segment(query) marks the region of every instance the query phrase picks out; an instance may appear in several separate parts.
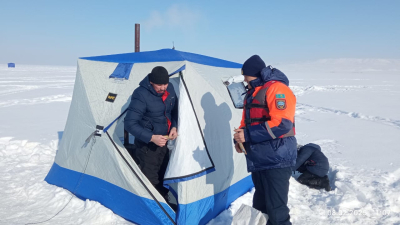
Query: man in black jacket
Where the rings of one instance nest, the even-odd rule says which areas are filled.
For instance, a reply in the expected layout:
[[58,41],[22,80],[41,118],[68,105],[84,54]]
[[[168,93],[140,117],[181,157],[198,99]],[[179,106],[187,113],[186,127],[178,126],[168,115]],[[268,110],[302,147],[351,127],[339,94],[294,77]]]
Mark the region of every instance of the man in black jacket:
[[135,144],[136,148],[135,155],[140,168],[143,173],[167,201],[168,191],[163,185],[163,180],[169,159],[169,151],[167,148],[167,141],[175,139],[178,135],[177,131],[178,109],[177,105],[178,101],[173,87],[169,82],[169,76],[167,70],[161,66],[157,66],[140,82],[140,86],[134,90],[124,123],[125,129],[135,137]]
[[296,171],[302,173],[297,179],[300,183],[305,185],[311,188],[318,189],[324,189],[329,192],[331,189],[329,181],[327,174],[329,169],[329,163],[327,158],[322,152],[320,146],[312,143],[310,143],[303,146],[299,145],[298,148],[298,152],[296,161],[296,165],[291,170]]

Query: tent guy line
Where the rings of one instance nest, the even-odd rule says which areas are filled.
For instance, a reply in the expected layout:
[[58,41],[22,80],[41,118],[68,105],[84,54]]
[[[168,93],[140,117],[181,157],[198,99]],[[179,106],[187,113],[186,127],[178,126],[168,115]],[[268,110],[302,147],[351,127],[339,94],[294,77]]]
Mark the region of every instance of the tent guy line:
[[86,161],[85,166],[78,183],[74,189],[74,191],[73,192],[69,192],[71,196],[67,203],[55,214],[53,216],[46,220],[38,222],[34,222],[25,224],[25,225],[38,224],[44,223],[49,221],[61,213],[68,205],[75,196],[77,188],[79,187],[82,181],[83,175],[85,174],[90,158],[93,148],[94,143],[95,145],[96,139],[95,141],[95,137],[93,134],[92,139],[93,139],[89,153]]

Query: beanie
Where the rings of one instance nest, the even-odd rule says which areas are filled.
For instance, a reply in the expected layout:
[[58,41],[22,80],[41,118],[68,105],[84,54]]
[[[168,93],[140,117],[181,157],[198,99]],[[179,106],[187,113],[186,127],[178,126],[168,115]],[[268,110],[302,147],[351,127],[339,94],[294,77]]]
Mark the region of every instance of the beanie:
[[263,60],[257,55],[254,55],[245,61],[242,67],[242,75],[257,77],[260,77],[261,75],[261,70],[266,67],[266,66]]
[[149,76],[149,81],[155,84],[168,84],[169,80],[169,76],[168,72],[165,68],[161,66],[156,66],[158,67],[154,67],[151,72],[148,76]]

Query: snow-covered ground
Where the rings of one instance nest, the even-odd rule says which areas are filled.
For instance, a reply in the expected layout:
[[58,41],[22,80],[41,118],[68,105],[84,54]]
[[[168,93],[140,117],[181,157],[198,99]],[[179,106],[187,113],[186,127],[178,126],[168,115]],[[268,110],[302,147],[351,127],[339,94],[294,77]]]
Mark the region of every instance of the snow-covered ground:
[[[321,145],[324,153],[329,157],[331,166],[329,176],[334,190],[330,192],[309,189],[291,178],[290,183],[289,202],[291,221],[296,224],[400,224],[400,148],[398,144],[400,136],[400,60],[365,60],[344,59],[340,60],[322,60],[315,62],[287,65],[275,65],[287,74],[291,82],[290,86],[297,96],[296,128],[298,143],[303,144],[313,142]],[[65,209],[50,220],[40,224],[131,224],[97,202],[79,200],[63,189],[46,183],[44,178],[52,165],[57,148],[59,134],[64,128],[72,94],[76,67],[34,66],[16,64],[18,68],[10,69],[0,64],[0,224],[20,224],[35,223],[48,220],[61,210],[69,202]],[[210,225],[229,224],[233,216],[242,204],[251,205],[253,190],[235,201],[230,207],[209,223]]]

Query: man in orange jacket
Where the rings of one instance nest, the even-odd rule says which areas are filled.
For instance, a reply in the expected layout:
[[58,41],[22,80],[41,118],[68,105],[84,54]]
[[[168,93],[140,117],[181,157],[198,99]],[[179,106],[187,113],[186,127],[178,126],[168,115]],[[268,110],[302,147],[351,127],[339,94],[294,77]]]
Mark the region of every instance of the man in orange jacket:
[[289,180],[291,176],[291,168],[296,164],[297,148],[297,142],[295,136],[294,120],[296,103],[296,99],[293,93],[288,86],[289,82],[288,78],[279,70],[266,65],[258,55],[255,55],[246,60],[242,67],[242,72],[248,85],[244,104],[243,115],[240,128],[235,130],[234,138],[236,151],[241,153],[239,143],[243,144],[247,152],[246,158],[248,171],[252,173],[252,179],[255,186],[255,191],[253,199],[253,207],[269,215],[268,224],[278,224],[291,225],[288,206],[287,208],[289,185]]

